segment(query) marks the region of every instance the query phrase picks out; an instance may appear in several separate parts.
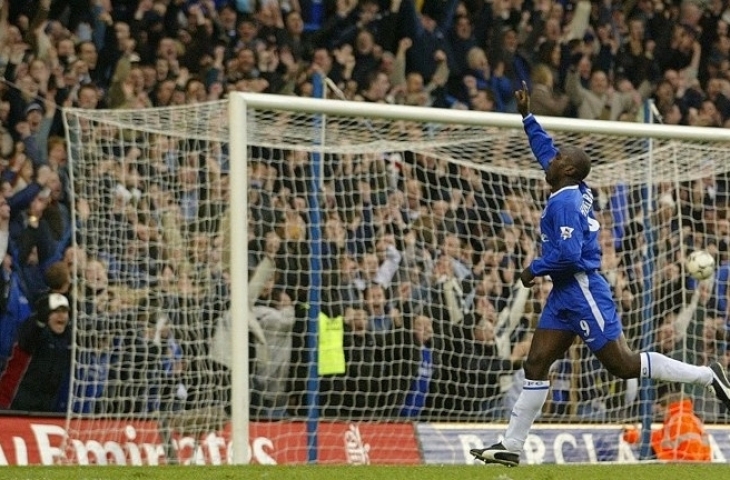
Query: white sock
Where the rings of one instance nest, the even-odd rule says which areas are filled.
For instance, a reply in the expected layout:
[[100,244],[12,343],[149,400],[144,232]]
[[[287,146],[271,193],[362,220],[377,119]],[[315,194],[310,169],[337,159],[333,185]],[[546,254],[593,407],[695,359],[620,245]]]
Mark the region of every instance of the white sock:
[[546,400],[549,389],[549,381],[536,381],[524,379],[523,384],[523,389],[513,408],[503,443],[506,449],[512,451],[522,451],[525,441],[533,423],[539,414]]
[[712,383],[713,377],[712,370],[706,366],[697,366],[678,361],[656,352],[645,352],[640,354],[641,362],[641,377],[670,382],[675,382],[696,384],[704,386],[708,386]]
[[638,378],[626,379],[625,401],[625,405],[629,405],[632,404],[638,395]]

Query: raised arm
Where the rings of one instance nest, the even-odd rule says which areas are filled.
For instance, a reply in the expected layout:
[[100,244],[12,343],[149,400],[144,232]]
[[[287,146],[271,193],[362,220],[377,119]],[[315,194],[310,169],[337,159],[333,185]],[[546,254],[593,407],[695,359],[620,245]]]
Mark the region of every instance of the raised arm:
[[523,82],[522,89],[515,92],[518,110],[523,118],[523,126],[528,137],[529,143],[533,153],[543,169],[546,170],[551,161],[557,156],[558,152],[554,145],[552,137],[548,135],[537,121],[530,111],[530,96],[525,82]]
[[697,285],[688,304],[683,306],[679,313],[677,315],[673,326],[677,342],[681,342],[687,335],[690,322],[695,316],[698,308],[698,304],[703,290],[710,292],[713,288],[714,279],[711,276],[710,278]]

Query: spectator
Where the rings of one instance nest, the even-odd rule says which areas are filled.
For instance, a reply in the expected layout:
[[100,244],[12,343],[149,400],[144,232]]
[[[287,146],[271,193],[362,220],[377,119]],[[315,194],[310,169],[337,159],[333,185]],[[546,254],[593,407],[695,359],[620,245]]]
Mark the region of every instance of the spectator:
[[[686,357],[686,353],[680,347],[682,343],[693,330],[695,330],[693,337],[697,338],[701,336],[701,329],[696,327],[692,329],[692,321],[698,309],[700,298],[705,304],[708,298],[708,294],[711,289],[711,281],[706,281],[700,287],[694,290],[692,297],[686,305],[681,305],[673,311],[668,309],[661,318],[656,334],[657,351],[658,351],[672,358],[693,361],[695,359]],[[702,314],[703,320],[699,322],[700,326],[704,321],[704,314]]]
[[183,357],[182,349],[179,343],[175,338],[166,315],[161,314],[156,317],[151,315],[151,321],[144,334],[144,339],[147,343],[146,347],[152,358],[148,361],[149,375],[147,397],[147,411],[168,413],[180,410],[183,406],[188,394],[184,373],[188,362]]
[[466,350],[463,356],[463,369],[469,373],[466,396],[470,401],[465,402],[464,410],[469,414],[497,419],[503,416],[500,408],[502,377],[510,375],[513,369],[513,362],[509,359],[505,359],[500,357],[496,341],[496,328],[497,316],[493,304],[485,297],[480,297],[477,303],[470,339],[466,343]]
[[564,87],[565,67],[566,61],[563,51],[562,44],[558,41],[548,41],[541,43],[537,49],[533,63],[536,65],[543,65],[549,69],[553,79],[553,90],[559,94],[564,93]]
[[730,114],[730,100],[728,96],[730,93],[730,85],[727,79],[716,78],[712,78],[707,81],[706,88],[707,100],[711,101],[717,110],[720,117],[720,122],[724,125]]
[[5,252],[2,264],[2,282],[4,295],[0,299],[0,372],[3,369],[14,344],[18,327],[31,313],[30,305],[27,297],[23,290],[21,277],[13,264],[13,255],[8,253],[9,241],[9,230],[10,210],[6,200],[0,197],[0,252]]
[[400,327],[400,313],[390,307],[384,288],[380,285],[376,284],[366,286],[364,295],[366,308],[368,315],[368,329],[376,333],[384,334]]
[[363,101],[375,103],[391,103],[392,99],[388,95],[391,88],[388,77],[385,73],[373,70],[368,72],[363,77],[358,83],[362,88],[354,98],[357,101]]
[[[276,271],[275,263],[280,243],[278,238],[274,233],[270,232],[266,250],[264,255],[250,279],[248,305],[249,314],[248,323],[252,340],[249,346],[249,371],[254,372],[258,371],[257,363],[268,363],[268,352],[266,334],[258,318],[253,311],[254,305],[264,289],[272,280]],[[226,310],[215,321],[208,348],[209,356],[215,364],[215,369],[221,372],[222,382],[221,388],[225,393],[224,403],[229,403],[230,370],[232,365],[231,324],[232,320],[230,311]]]
[[[697,38],[697,30],[691,25],[686,23],[684,24],[676,24],[673,29],[673,33],[669,44],[663,45],[657,44],[657,49],[655,52],[655,57],[662,71],[673,70],[677,71],[687,85],[692,85],[697,78],[702,53],[700,44]],[[691,2],[684,2],[685,6],[691,4]]]
[[360,288],[358,274],[358,266],[356,261],[349,253],[341,256],[338,263],[339,267],[337,270],[339,274],[339,293],[342,303],[343,312],[350,308],[358,309],[364,307],[364,298],[362,289]]
[[446,36],[451,29],[457,4],[457,0],[450,0],[442,5],[431,1],[425,2],[420,12],[416,12],[415,3],[411,0],[405,0],[401,2],[400,17],[400,36],[410,38],[419,48],[410,48],[407,53],[407,71],[416,71],[420,73],[426,83],[430,82],[439,61],[446,60],[446,52],[448,48]]
[[587,90],[579,84],[578,74],[574,69],[567,74],[566,83],[566,90],[568,94],[578,105],[578,117],[584,119],[618,120],[623,114],[637,107],[634,96],[628,93],[615,91],[610,85],[608,78],[605,72],[597,70],[592,73],[590,79],[590,86]]
[[[260,47],[264,46],[266,42],[259,35],[259,25],[255,18],[249,15],[243,15],[238,19],[236,24],[235,33],[227,31],[227,35],[229,39],[228,43],[228,51],[226,57],[229,58],[233,56],[233,52],[237,51],[244,47],[253,51],[258,51]],[[228,23],[231,20],[224,20],[235,16],[235,12],[229,12],[225,7],[219,14],[219,19]]]
[[651,85],[660,77],[660,69],[654,56],[654,51],[656,44],[654,40],[645,38],[645,21],[640,17],[632,17],[628,23],[628,36],[623,44],[619,49],[616,56],[616,69],[619,74],[627,78],[632,84],[634,88],[641,92],[642,97],[647,97],[651,90]]
[[0,100],[0,156],[7,159],[11,154],[14,148],[14,144],[13,135],[11,134],[9,121],[10,107],[10,103],[4,100]]
[[417,375],[411,381],[411,385],[405,397],[405,402],[400,411],[400,415],[404,417],[418,417],[423,413],[428,401],[429,392],[433,389],[433,376],[435,371],[434,364],[439,359],[435,359],[431,341],[433,336],[432,320],[424,315],[418,315],[413,320],[412,334],[415,351],[414,359],[417,364]]
[[466,88],[468,97],[473,100],[473,96],[480,90],[488,90],[491,92],[495,102],[495,111],[506,112],[509,104],[512,103],[511,82],[505,75],[505,67],[503,62],[499,61],[494,61],[490,64],[487,59],[486,53],[480,47],[474,47],[467,53],[467,66],[465,73],[463,82]]
[[55,261],[61,258],[62,247],[58,239],[54,238],[51,214],[46,214],[50,199],[50,193],[46,190],[38,192],[24,216],[23,226],[19,236],[19,242],[21,246],[18,252],[19,265],[28,294],[34,300],[34,294],[45,290],[43,274],[48,266]]
[[[497,32],[497,28],[493,27],[493,42],[489,57],[495,65],[502,63],[504,64],[504,75],[510,80],[513,92],[523,81],[530,83],[530,66],[528,60],[519,48],[517,32],[512,28],[507,28]],[[516,104],[512,97],[504,107],[503,112],[514,113],[516,110]],[[497,23],[503,18],[500,13],[495,12],[499,16]],[[504,3],[499,1],[497,4]]]
[[[367,312],[363,309],[355,309],[345,311],[345,330],[343,343],[345,351],[346,371],[344,378],[335,380],[333,386],[338,386],[335,390],[342,392],[342,412],[355,418],[372,416],[377,408],[380,392],[380,379],[383,375],[382,369],[383,365],[377,361],[377,350],[380,345],[376,342],[376,334],[368,328]],[[336,405],[337,401],[332,403]]]
[[368,0],[361,2],[344,2],[338,5],[334,16],[323,24],[323,28],[316,35],[319,44],[332,48],[337,48],[345,44],[355,45],[355,38],[359,32],[365,30],[369,32],[376,44],[386,50],[391,51],[394,43],[392,37],[396,28],[395,23],[402,2],[398,0],[391,0],[389,10],[381,11],[380,3],[372,0]]
[[76,386],[72,408],[75,413],[104,413],[106,409],[104,394],[107,394],[111,354],[111,345],[109,334],[103,331],[92,331],[84,335],[83,349],[78,358],[74,375],[74,381]]
[[468,15],[457,15],[455,19],[453,29],[449,33],[448,37],[449,45],[448,56],[450,69],[454,77],[458,78],[462,77],[463,73],[467,68],[467,57],[472,48],[477,46],[477,42],[474,33],[474,27],[472,22]]
[[71,289],[71,271],[68,264],[61,260],[50,265],[45,273],[45,282],[48,288],[51,293],[59,293],[65,295],[68,299]]
[[304,22],[301,13],[295,10],[292,10],[286,13],[284,20],[285,28],[284,43],[288,48],[295,61],[300,61],[303,57],[311,59],[313,47],[311,41],[311,34],[304,31]]
[[103,313],[108,306],[109,296],[108,288],[109,284],[107,268],[102,261],[94,258],[84,261],[84,268],[79,291],[83,296],[78,299],[82,309],[90,318],[94,318]]
[[23,190],[32,182],[33,172],[33,168],[32,161],[25,155],[25,145],[17,143],[14,150],[10,156],[8,168],[3,171],[4,180],[7,180],[10,190],[9,194],[15,194]]
[[[532,340],[532,329],[530,328],[525,334],[523,338],[512,346],[510,359],[515,370],[508,382],[500,383],[502,396],[500,401],[496,406],[493,414],[494,418],[498,418],[507,419],[511,413],[513,407],[522,389],[524,378],[524,369],[521,368],[522,364],[526,358],[530,348]],[[536,324],[541,307],[534,299],[530,308],[531,312],[527,312],[527,322],[530,327]],[[542,290],[548,282],[546,282],[541,285]]]
[[533,88],[532,93],[532,109],[535,115],[559,116],[563,116],[566,112],[569,106],[569,97],[566,95],[556,94],[554,87],[555,78],[553,73],[547,65],[539,64],[533,67],[531,75]]
[[[654,455],[660,460],[669,461],[680,461],[709,462],[712,458],[711,446],[702,420],[694,414],[692,398],[687,398],[680,392],[667,392],[658,402],[659,409],[664,411],[662,428],[651,431],[651,444]],[[629,428],[623,434],[624,441],[631,443],[637,443],[639,436],[635,429]]]
[[96,46],[93,41],[89,40],[79,42],[76,46],[76,55],[79,59],[84,64],[88,77],[81,79],[81,84],[88,85],[92,83],[95,85],[99,85],[103,79],[100,71],[97,67],[99,58],[98,52]]
[[266,341],[259,346],[267,351],[262,357],[268,361],[257,363],[253,379],[255,391],[260,395],[258,402],[252,401],[253,406],[261,409],[259,414],[264,418],[274,419],[286,416],[286,410],[288,406],[288,382],[290,362],[292,351],[292,331],[295,319],[294,310],[291,298],[284,290],[272,290],[268,297],[259,298],[253,309],[254,314],[261,325]]
[[50,107],[47,113],[45,108],[38,103],[34,102],[28,105],[25,109],[25,121],[19,122],[16,126],[20,139],[25,144],[25,151],[33,162],[34,168],[48,163],[47,155],[48,149],[48,138],[52,125],[53,117],[56,111],[55,107]]
[[17,341],[0,378],[0,408],[36,412],[64,412],[66,401],[64,387],[67,386],[71,363],[71,330],[69,326],[69,302],[63,294],[53,293],[39,297],[35,303],[33,314],[25,320],[18,330]]
[[433,326],[434,334],[434,353],[442,358],[437,376],[442,379],[445,389],[441,389],[431,402],[434,411],[461,411],[459,407],[464,399],[463,392],[458,391],[465,383],[465,379],[460,377],[467,373],[462,368],[462,354],[465,350],[465,342],[467,331],[472,325],[465,325],[465,313],[462,307],[464,300],[462,288],[454,270],[452,260],[447,254],[443,254],[435,260],[431,282],[432,296],[427,315],[434,320]]

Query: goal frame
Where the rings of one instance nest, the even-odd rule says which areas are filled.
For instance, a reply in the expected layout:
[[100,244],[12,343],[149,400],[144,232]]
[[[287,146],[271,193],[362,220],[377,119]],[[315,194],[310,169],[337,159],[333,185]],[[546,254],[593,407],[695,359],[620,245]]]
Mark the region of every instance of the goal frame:
[[[248,185],[247,171],[248,161],[247,122],[249,109],[269,109],[328,116],[344,116],[452,124],[480,127],[522,128],[520,115],[369,103],[359,102],[353,109],[353,102],[339,100],[238,92],[232,92],[229,97],[230,185],[235,186]],[[247,234],[248,222],[247,188],[231,188],[231,234],[231,302],[232,334],[230,339],[232,346],[231,388],[232,396],[231,429],[232,464],[244,464],[249,462],[249,424],[248,349],[240,347],[248,344],[248,269]],[[648,165],[647,184],[651,185],[651,139],[668,139],[694,141],[727,142],[730,146],[730,130],[701,127],[662,125],[649,123],[619,122],[539,116],[540,122],[546,130],[588,134],[603,134],[648,139]],[[308,421],[308,460],[316,463],[316,413]],[[312,145],[323,145],[326,132],[322,131],[320,139],[312,138]],[[309,316],[318,315],[318,304],[310,305]],[[320,186],[320,179],[312,178],[312,186],[318,190]],[[641,443],[648,443],[649,432],[645,429]],[[310,374],[316,376],[316,369],[310,369]],[[312,338],[316,332],[309,332]],[[316,396],[311,401],[316,402]]]

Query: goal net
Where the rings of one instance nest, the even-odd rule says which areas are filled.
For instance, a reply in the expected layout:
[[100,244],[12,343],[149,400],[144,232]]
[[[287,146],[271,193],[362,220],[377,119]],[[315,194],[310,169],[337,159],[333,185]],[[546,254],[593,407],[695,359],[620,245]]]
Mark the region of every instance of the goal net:
[[[261,463],[304,462],[315,459],[366,464],[377,456],[391,463],[411,461],[412,421],[504,423],[521,385],[520,367],[551,282],[542,278],[532,290],[520,287],[518,274],[540,251],[539,219],[549,191],[516,116],[407,108],[258,95],[238,97],[230,133],[228,102],[136,111],[66,110],[75,204],[75,356],[64,458],[76,463],[225,463],[232,459],[231,415],[243,417],[249,445],[245,460]],[[539,118],[558,145],[579,145],[592,159],[593,208],[600,223],[604,274],[612,285],[629,344],[702,365],[725,356],[729,224],[726,132],[650,125]],[[671,392],[665,385],[639,385],[610,376],[580,342],[551,367],[551,392],[539,422],[637,423],[651,418],[658,400]],[[714,279],[701,284],[686,277],[681,261],[696,248],[711,251],[720,266]],[[676,392],[691,397],[707,423],[726,418],[719,405],[701,391]],[[245,367],[248,412],[232,411],[231,387]],[[232,244],[229,231],[244,222],[246,238]],[[388,436],[388,452],[373,451],[378,436]],[[243,344],[233,340],[241,323],[249,333]],[[231,291],[238,309],[231,315]],[[231,254],[244,262],[231,266]]]

